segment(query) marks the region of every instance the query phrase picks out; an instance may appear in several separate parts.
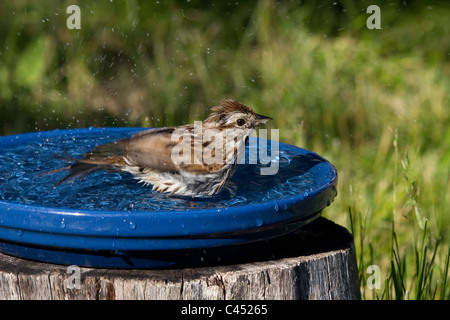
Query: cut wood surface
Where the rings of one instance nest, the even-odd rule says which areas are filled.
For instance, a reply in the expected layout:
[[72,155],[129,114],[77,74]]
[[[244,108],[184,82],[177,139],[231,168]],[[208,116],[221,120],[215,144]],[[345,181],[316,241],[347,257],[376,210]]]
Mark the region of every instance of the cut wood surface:
[[194,268],[163,270],[125,270],[76,267],[72,270],[65,266],[30,261],[0,254],[0,299],[173,299],[177,300],[198,299],[327,299],[360,299],[360,291],[353,239],[346,229],[324,218],[319,218],[293,235],[268,243],[265,253],[238,264]]

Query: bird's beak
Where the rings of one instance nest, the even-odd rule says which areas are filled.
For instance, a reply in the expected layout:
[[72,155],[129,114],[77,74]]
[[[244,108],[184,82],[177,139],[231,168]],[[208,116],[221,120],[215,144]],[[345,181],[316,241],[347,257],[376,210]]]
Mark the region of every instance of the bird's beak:
[[274,120],[271,118],[263,115],[257,114],[253,122],[254,127],[258,126],[263,125],[269,121]]

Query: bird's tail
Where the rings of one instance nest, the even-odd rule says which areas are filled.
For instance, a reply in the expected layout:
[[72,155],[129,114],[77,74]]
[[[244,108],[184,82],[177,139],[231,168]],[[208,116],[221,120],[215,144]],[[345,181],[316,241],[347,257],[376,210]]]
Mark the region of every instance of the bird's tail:
[[106,152],[111,149],[111,145],[104,145],[94,149],[92,152],[85,153],[83,159],[77,159],[73,157],[65,150],[65,156],[55,155],[56,158],[72,163],[71,165],[45,172],[43,175],[51,174],[66,170],[69,171],[68,175],[63,178],[59,181],[52,186],[55,187],[65,182],[70,183],[77,179],[80,181],[86,176],[91,173],[98,170],[103,170],[109,172],[118,172],[120,166],[127,165],[123,157],[117,154]]

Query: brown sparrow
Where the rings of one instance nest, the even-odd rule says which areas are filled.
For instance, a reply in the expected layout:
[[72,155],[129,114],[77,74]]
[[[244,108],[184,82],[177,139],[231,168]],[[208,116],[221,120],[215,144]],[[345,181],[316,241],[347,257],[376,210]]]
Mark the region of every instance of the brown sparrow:
[[90,152],[85,153],[82,159],[76,159],[69,156],[63,160],[75,162],[72,165],[49,172],[52,173],[67,169],[69,174],[54,185],[56,186],[66,181],[71,182],[77,178],[82,179],[91,172],[98,170],[104,170],[108,172],[129,172],[140,182],[153,185],[153,190],[186,196],[210,196],[218,193],[235,171],[238,164],[242,158],[246,140],[256,127],[264,124],[273,119],[255,113],[252,109],[241,103],[230,99],[221,101],[220,105],[212,108],[213,113],[204,120],[193,125],[187,125],[176,127],[157,128],[144,131],[135,134],[129,138],[98,146]]

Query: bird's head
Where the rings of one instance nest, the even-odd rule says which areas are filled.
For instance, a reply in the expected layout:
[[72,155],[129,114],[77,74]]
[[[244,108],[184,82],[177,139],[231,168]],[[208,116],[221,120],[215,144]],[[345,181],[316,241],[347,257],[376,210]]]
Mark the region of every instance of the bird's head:
[[272,120],[272,118],[258,114],[247,106],[232,99],[229,99],[220,101],[220,105],[212,108],[213,113],[208,116],[203,122],[204,125],[210,128],[225,129],[236,129],[251,130]]

